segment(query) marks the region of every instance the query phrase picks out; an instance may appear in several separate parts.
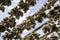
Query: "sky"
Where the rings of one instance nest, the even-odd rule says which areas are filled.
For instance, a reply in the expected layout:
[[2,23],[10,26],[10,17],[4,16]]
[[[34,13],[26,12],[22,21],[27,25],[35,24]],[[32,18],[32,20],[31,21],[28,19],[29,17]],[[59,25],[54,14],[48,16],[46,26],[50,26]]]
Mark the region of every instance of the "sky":
[[[27,17],[32,15],[36,13],[39,9],[40,8],[44,5],[42,4],[44,4],[48,1],[46,0],[41,0],[37,1],[36,5],[32,7],[30,7],[28,11],[26,11],[28,12],[24,14],[23,17],[21,17],[18,21],[16,18],[17,25],[22,23],[26,18]],[[2,18],[8,17],[9,16],[8,12],[10,12],[10,10],[16,6],[17,6],[17,5],[20,0],[16,1],[18,0],[16,0],[10,1],[13,3],[8,7],[9,6],[5,6],[5,12],[0,11],[0,21],[4,19]],[[40,26],[45,23],[45,22],[49,20],[50,19],[45,18],[47,19],[44,19],[42,23],[38,23],[36,20],[36,25],[37,27],[36,28]],[[24,30],[22,34],[21,33],[22,37],[29,33],[33,31],[34,29],[29,30],[31,31]],[[42,32],[40,33],[43,34],[42,30],[41,29],[39,32],[36,33]],[[3,40],[1,36],[0,35],[0,40]],[[21,22],[21,20],[22,20],[22,21]],[[28,32],[28,33],[27,34],[27,32]],[[3,34],[2,33],[2,35],[3,35]]]

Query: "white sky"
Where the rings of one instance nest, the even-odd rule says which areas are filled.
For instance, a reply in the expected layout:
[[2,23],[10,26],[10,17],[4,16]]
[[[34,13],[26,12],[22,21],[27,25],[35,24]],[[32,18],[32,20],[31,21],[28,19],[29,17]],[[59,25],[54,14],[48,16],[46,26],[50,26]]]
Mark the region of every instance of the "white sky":
[[[40,9],[43,5],[43,4],[47,2],[47,0],[40,0],[36,2],[38,3],[34,6],[29,8],[28,12],[26,14],[25,13],[23,17],[22,17],[18,20],[16,20],[17,24],[19,24],[23,22],[23,20],[25,20],[27,16],[31,16],[32,15],[39,10],[39,7]],[[0,21],[4,18],[9,16],[8,13],[9,11],[17,5],[20,0],[16,1],[18,0],[14,0],[13,2],[12,0],[12,5],[8,7],[9,6],[5,6],[5,12],[0,11]],[[39,26],[49,20],[47,19],[48,18],[44,19],[42,23],[37,23],[36,21],[36,26],[39,27]],[[27,32],[29,33],[34,30],[35,29],[33,29],[28,32],[26,29],[22,34],[22,36],[24,36],[28,33]],[[3,40],[1,36],[0,35],[0,40]],[[41,32],[42,35],[42,31],[40,31],[37,33]],[[22,20],[22,21],[21,22],[21,20]]]

